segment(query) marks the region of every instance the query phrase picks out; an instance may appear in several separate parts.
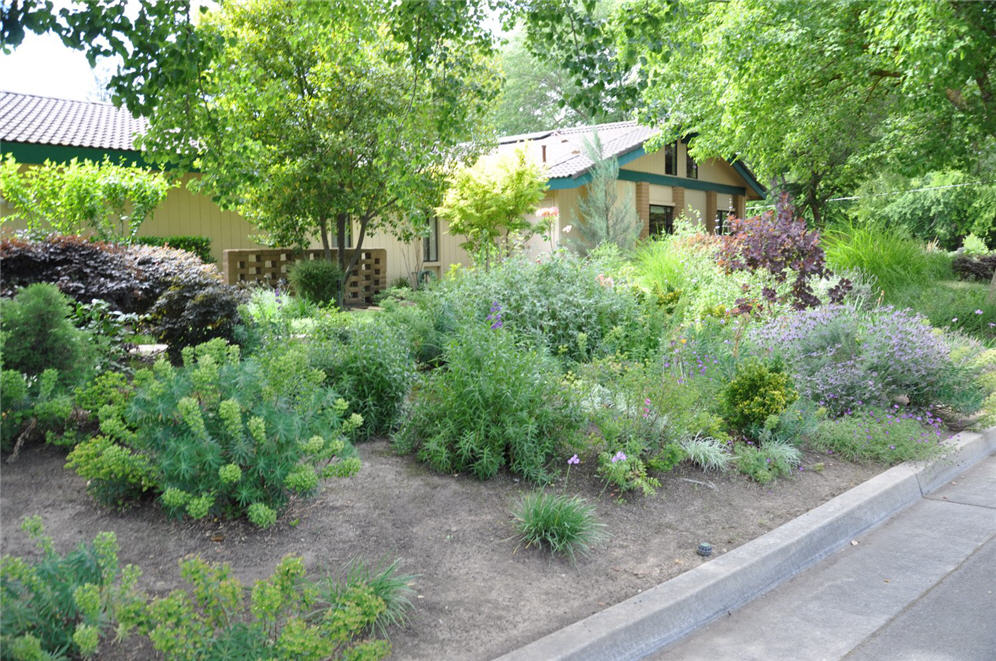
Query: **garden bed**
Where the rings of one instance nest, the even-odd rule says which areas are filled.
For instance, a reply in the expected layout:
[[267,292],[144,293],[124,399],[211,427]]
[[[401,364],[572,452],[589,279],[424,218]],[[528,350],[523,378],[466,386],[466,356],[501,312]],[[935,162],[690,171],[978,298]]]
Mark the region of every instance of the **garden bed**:
[[[390,632],[396,659],[493,658],[706,562],[694,552],[700,541],[709,541],[720,555],[819,505],[885,469],[882,465],[857,465],[826,455],[804,453],[802,471],[763,487],[740,475],[707,473],[684,465],[662,477],[662,486],[654,496],[621,498],[605,489],[584,464],[571,471],[567,490],[591,498],[611,537],[575,566],[537,549],[517,549],[509,509],[532,487],[505,474],[487,482],[433,473],[409,457],[397,457],[384,440],[359,445],[363,466],[356,477],[328,482],[316,499],[295,501],[273,529],[261,530],[243,521],[169,521],[159,507],[150,504],[121,513],[100,508],[85,493],[85,480],[63,468],[65,454],[49,446],[26,449],[15,466],[5,467],[0,498],[4,524],[2,553],[34,557],[34,547],[15,525],[26,514],[40,514],[59,551],[65,551],[105,529],[117,533],[122,563],[135,563],[143,569],[142,587],[160,595],[180,586],[178,559],[196,553],[210,561],[231,563],[235,574],[246,583],[268,576],[285,553],[301,554],[311,574],[340,570],[349,560],[401,560],[402,570],[416,575],[414,607],[408,627]],[[154,654],[145,644],[128,641],[102,646],[102,659],[146,659]]]

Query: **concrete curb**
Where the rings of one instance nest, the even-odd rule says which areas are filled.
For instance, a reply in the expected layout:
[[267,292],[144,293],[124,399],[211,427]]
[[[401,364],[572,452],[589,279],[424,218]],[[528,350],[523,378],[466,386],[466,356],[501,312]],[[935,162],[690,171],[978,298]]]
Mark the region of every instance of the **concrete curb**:
[[996,451],[996,426],[982,433],[962,432],[951,439],[950,450],[938,459],[926,462],[908,462],[894,467],[772,531],[675,578],[500,657],[498,661],[638,659],[657,650],[754,599],[841,548],[857,536],[915,502]]

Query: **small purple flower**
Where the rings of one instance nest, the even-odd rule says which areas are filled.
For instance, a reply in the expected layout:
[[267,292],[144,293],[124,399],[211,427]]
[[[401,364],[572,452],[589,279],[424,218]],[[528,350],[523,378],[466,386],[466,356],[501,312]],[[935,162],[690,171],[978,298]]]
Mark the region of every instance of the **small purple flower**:
[[503,327],[503,323],[500,319],[496,319],[491,325],[490,328],[494,330],[499,329]]
[[983,310],[979,309],[976,309],[975,312],[976,315],[981,315],[983,314]]
[[957,319],[959,318],[955,317],[953,318],[952,319],[952,323],[955,323],[959,320]]
[[620,450],[611,459],[611,463],[615,463],[619,461],[625,461],[627,458],[625,454]]
[[576,465],[580,463],[579,457],[575,453],[572,457],[567,460],[568,465]]

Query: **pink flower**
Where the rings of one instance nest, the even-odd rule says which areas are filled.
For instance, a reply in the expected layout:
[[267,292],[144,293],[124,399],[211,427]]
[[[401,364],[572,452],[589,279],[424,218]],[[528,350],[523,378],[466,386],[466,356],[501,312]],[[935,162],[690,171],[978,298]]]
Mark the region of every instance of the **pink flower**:
[[570,465],[576,465],[580,463],[579,456],[576,454],[566,461]]
[[619,461],[625,461],[627,458],[625,454],[620,450],[611,459],[612,463],[615,463]]

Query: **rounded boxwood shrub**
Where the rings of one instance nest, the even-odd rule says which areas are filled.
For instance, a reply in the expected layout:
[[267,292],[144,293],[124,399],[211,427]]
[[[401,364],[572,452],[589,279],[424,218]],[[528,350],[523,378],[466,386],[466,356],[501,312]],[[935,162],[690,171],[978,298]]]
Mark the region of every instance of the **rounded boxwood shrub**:
[[739,431],[744,432],[764,427],[770,416],[779,416],[798,396],[791,384],[791,377],[783,371],[783,367],[778,362],[770,365],[756,359],[749,359],[737,367],[736,374],[721,394],[724,417],[731,427]]
[[321,304],[337,301],[343,273],[339,266],[333,262],[325,259],[300,259],[291,266],[288,272],[288,279],[295,294],[311,302]]

